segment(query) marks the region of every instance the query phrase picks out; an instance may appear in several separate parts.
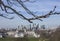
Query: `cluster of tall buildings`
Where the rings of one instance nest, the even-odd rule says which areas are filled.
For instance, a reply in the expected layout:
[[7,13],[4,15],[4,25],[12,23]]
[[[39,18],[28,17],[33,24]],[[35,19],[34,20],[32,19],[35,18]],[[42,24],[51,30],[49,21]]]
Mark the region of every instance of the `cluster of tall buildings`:
[[39,24],[36,25],[36,24],[31,25],[30,23],[29,27],[27,27],[22,25],[17,27],[18,28],[6,29],[0,29],[0,38],[5,37],[12,37],[16,38],[21,37],[19,38],[28,37],[32,37],[39,38],[40,37],[42,32],[47,32],[45,33],[49,32],[45,29],[45,25],[42,25],[40,29],[39,26]]

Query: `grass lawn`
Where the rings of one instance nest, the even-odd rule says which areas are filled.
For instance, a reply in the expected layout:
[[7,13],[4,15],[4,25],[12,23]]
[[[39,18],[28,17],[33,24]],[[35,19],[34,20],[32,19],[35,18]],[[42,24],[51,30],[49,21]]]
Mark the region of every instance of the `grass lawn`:
[[0,38],[0,41],[15,41],[15,39],[13,38]]
[[35,38],[0,38],[0,41],[39,41],[39,39]]
[[0,41],[43,41],[43,39],[37,38],[0,38]]

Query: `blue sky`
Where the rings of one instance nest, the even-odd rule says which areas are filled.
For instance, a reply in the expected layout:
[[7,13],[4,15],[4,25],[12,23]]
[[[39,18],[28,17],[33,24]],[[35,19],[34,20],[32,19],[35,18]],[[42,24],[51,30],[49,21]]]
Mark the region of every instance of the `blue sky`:
[[[53,6],[57,6],[56,11],[59,12],[60,12],[60,7],[59,3],[60,5],[60,0],[37,0],[36,2],[32,3],[26,2],[24,3],[27,7],[28,8],[32,11],[35,12],[37,12],[36,15],[42,15],[46,14],[51,10],[55,7]],[[30,23],[28,21],[21,19],[15,14],[13,15],[12,16],[13,16],[15,17],[15,18],[11,20],[3,18],[4,17],[0,17],[0,28],[12,28],[17,27],[17,26],[22,24],[23,25],[29,25]],[[37,24],[39,23],[41,25],[45,25],[49,27],[54,27],[60,25],[60,15],[53,15],[48,18],[42,19],[43,21],[42,22],[38,20],[34,20],[33,22]],[[13,7],[19,11],[22,11],[20,12],[24,14],[23,15],[30,18],[31,17],[33,16],[29,15],[28,15],[22,7],[19,9],[15,7]],[[30,1],[35,1],[33,0],[32,0]],[[12,15],[9,15],[10,17]],[[3,11],[2,13],[4,13]]]

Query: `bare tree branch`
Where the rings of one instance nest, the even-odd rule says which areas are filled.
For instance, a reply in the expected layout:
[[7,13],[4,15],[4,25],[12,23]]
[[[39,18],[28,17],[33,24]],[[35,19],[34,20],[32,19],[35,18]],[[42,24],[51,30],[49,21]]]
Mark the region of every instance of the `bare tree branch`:
[[[21,0],[19,1],[17,0],[18,3],[24,8],[27,13],[34,16],[34,17],[38,17],[37,16],[33,14],[34,13],[30,11],[24,4]],[[41,19],[38,20],[43,21]],[[28,0],[26,0],[26,1],[27,1]]]
[[7,18],[9,17],[2,15],[4,14],[0,14],[0,16],[1,16],[8,19],[13,19],[15,17]]
[[35,20],[41,18],[47,18],[52,15],[59,14],[60,14],[60,12],[54,12],[56,7],[56,5],[53,10],[49,12],[49,13],[42,16],[39,16],[34,18],[30,18],[27,20]]
[[[41,18],[47,18],[51,16],[51,15],[60,14],[60,12],[55,12],[56,6],[55,6],[53,10],[52,10],[48,13],[44,15],[40,16],[35,15],[35,13],[34,13],[27,8],[22,0],[10,0],[6,0],[8,5],[6,5],[2,0],[0,0],[0,6],[1,10],[6,12],[7,14],[11,14],[15,13],[17,15],[21,18],[28,21],[28,22],[32,23],[31,19],[32,20],[37,20],[35,19],[42,21]],[[17,4],[18,4],[24,8],[24,9],[28,14],[33,16],[33,18],[27,18],[22,14],[20,14],[22,13],[16,10],[10,6],[9,5],[13,5],[12,4],[16,6],[17,6]],[[7,18],[9,17],[2,15],[4,14],[0,14],[0,16],[5,17],[3,18],[13,19],[13,17],[11,18]],[[8,10],[9,9],[13,12],[9,12]],[[31,0],[24,0],[28,2],[29,1]],[[14,4],[15,1],[16,2],[18,3],[16,4]],[[14,1],[12,2],[10,1]]]

